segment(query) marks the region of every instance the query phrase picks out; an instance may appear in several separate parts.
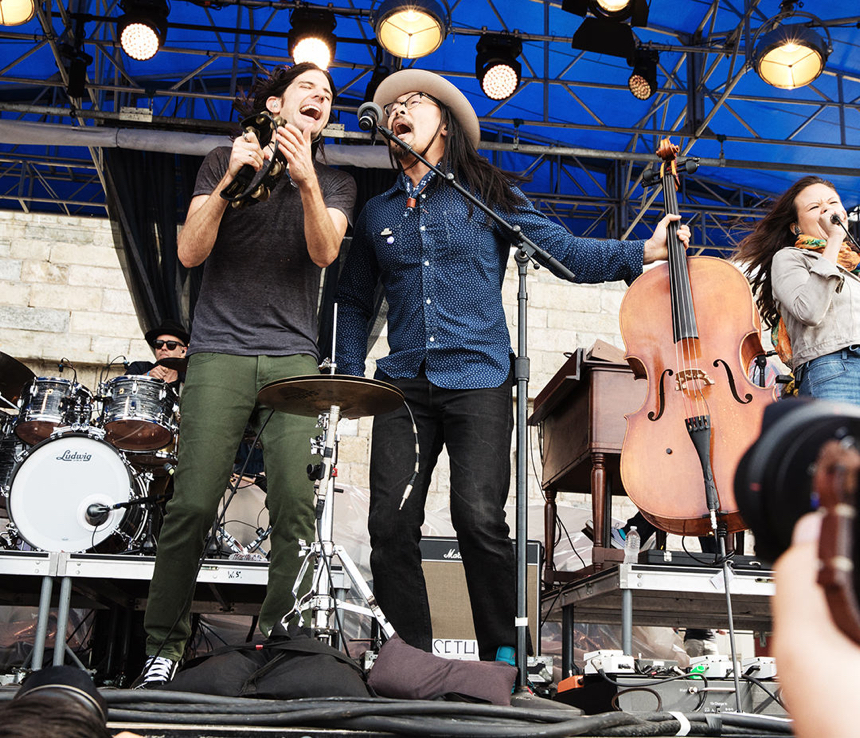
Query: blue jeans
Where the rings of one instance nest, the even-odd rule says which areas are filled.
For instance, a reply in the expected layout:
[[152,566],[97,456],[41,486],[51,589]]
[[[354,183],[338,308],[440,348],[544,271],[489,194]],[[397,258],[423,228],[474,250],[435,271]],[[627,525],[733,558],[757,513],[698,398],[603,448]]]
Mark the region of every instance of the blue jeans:
[[795,377],[798,383],[798,391],[799,395],[860,405],[860,345],[853,345],[837,351],[811,360],[795,369]]
[[374,592],[382,609],[401,638],[414,647],[432,651],[430,612],[419,547],[426,498],[431,474],[444,444],[450,458],[450,509],[461,552],[481,660],[493,660],[498,647],[516,645],[516,558],[503,512],[510,482],[510,455],[513,421],[511,376],[499,388],[456,390],[438,388],[422,375],[414,379],[384,379],[401,389],[414,414],[418,433],[420,471],[410,496],[400,511],[401,498],[414,468],[415,444],[411,423],[406,407],[374,418],[370,472],[371,499],[368,526],[372,545],[371,560]]

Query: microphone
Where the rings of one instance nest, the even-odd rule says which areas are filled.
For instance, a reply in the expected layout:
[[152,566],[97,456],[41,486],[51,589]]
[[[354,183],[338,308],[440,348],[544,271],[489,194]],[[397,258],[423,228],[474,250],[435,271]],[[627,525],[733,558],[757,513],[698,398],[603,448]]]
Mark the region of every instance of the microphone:
[[378,126],[380,120],[385,116],[380,106],[373,102],[365,102],[359,108],[357,113],[358,119],[358,125],[360,129],[366,131],[374,129]]
[[108,520],[112,507],[99,503],[95,503],[88,506],[85,513],[85,519],[88,524],[97,527],[103,524]]
[[831,214],[830,219],[831,223],[839,225],[841,224],[841,220],[838,214],[834,212],[834,213]]

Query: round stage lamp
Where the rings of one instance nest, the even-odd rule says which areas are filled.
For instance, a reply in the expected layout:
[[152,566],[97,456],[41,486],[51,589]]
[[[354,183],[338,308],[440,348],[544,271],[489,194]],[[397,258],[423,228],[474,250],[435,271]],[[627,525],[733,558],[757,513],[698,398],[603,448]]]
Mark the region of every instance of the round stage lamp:
[[765,82],[775,87],[785,89],[793,89],[810,84],[823,72],[830,50],[829,43],[810,26],[798,24],[778,26],[763,34],[756,45],[754,57],[754,66],[757,73]]
[[437,50],[444,40],[446,33],[446,15],[441,5],[435,0],[385,0],[377,10],[375,28],[377,41],[388,52],[396,57],[412,59],[425,56]]
[[34,0],[0,0],[0,25],[7,26],[17,26],[28,22],[35,16],[35,4]]
[[599,12],[609,17],[621,15],[628,15],[631,10],[631,0],[596,0],[595,4]]
[[334,57],[336,46],[336,38],[333,33],[336,23],[334,13],[303,8],[298,8],[291,14],[291,29],[288,34],[288,51],[294,62],[297,63],[312,62],[322,69],[328,69]]
[[521,65],[517,58],[522,51],[522,43],[517,37],[493,34],[485,34],[479,40],[476,46],[477,53],[476,62],[476,76],[484,93],[492,100],[503,100],[512,96],[518,87],[521,79]]
[[658,87],[656,70],[658,58],[656,52],[638,52],[631,76],[628,81],[628,86],[632,94],[639,100],[646,100],[654,95]]
[[127,55],[136,60],[143,61],[152,58],[163,44],[166,38],[168,9],[165,2],[153,2],[151,3],[127,3],[122,6],[126,11],[124,15],[119,18],[117,30],[121,46]]

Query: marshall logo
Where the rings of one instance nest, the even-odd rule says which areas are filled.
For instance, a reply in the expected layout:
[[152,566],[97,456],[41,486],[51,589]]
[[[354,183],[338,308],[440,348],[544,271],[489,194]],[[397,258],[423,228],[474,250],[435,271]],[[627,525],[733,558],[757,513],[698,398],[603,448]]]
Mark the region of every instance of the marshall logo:
[[86,462],[91,461],[92,455],[88,453],[82,453],[66,449],[61,456],[56,457],[57,460],[64,461]]
[[453,560],[461,560],[462,558],[459,550],[454,548],[450,548],[443,556],[444,559]]

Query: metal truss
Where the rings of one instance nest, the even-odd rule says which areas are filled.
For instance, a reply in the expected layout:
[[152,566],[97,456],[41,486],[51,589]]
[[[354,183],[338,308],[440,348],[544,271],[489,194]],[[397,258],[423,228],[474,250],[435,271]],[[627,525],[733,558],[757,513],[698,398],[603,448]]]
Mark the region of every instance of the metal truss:
[[[683,153],[700,156],[704,172],[684,187],[681,209],[692,224],[698,250],[725,254],[732,248],[738,223],[758,216],[762,202],[780,188],[782,180],[760,175],[814,172],[838,179],[854,177],[860,157],[860,70],[854,53],[854,69],[831,65],[815,84],[789,95],[756,82],[748,64],[754,29],[774,14],[778,0],[713,0],[681,3],[687,11],[661,15],[658,10],[680,6],[675,0],[652,0],[650,26],[634,29],[639,41],[660,53],[661,88],[647,103],[637,103],[637,119],[620,124],[617,110],[632,108],[624,60],[599,58],[573,49],[561,25],[575,26],[575,19],[560,11],[560,3],[531,0],[450,0],[451,18],[448,40],[458,51],[424,59],[420,66],[443,74],[467,92],[481,118],[486,153],[505,168],[533,176],[525,188],[540,208],[579,234],[631,236],[648,231],[660,213],[653,195],[641,193],[641,173],[662,137],[671,135]],[[102,148],[64,146],[61,132],[54,143],[30,144],[20,133],[20,124],[44,123],[58,130],[128,128],[151,132],[224,133],[230,125],[232,99],[240,89],[248,89],[259,72],[286,60],[287,11],[309,3],[254,0],[173,1],[168,42],[151,64],[132,62],[118,49],[115,20],[121,12],[115,0],[45,0],[37,6],[39,31],[0,28],[0,207],[77,214],[106,214]],[[326,4],[337,15],[338,52],[332,70],[340,90],[335,110],[349,122],[380,59],[370,21],[373,0],[337,0]],[[523,40],[523,83],[511,99],[495,103],[475,94],[473,45],[483,29],[515,33]],[[845,42],[837,36],[860,18],[824,18],[834,33],[834,47]],[[85,79],[74,79],[72,59],[89,54]],[[348,143],[364,143],[362,133],[333,131]],[[81,97],[69,96],[69,85],[84,87]],[[18,124],[12,136],[3,124]],[[753,171],[759,181],[744,184]]]

